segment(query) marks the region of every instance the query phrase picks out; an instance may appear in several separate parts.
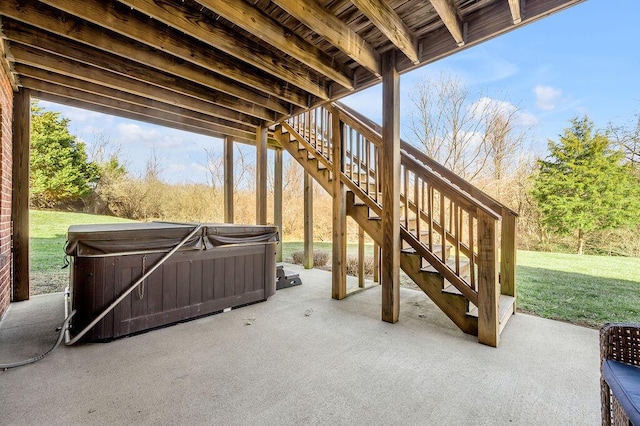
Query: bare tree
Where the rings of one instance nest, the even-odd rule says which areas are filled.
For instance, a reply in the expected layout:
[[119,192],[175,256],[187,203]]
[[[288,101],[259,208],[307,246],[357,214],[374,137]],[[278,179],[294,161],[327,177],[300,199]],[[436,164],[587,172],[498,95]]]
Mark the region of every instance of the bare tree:
[[627,160],[635,167],[638,174],[640,177],[640,114],[635,115],[635,126],[632,128],[621,126],[616,127],[610,124],[609,127],[609,131],[614,141],[624,152]]
[[511,159],[516,157],[526,133],[518,122],[521,115],[519,109],[510,103],[491,99],[480,94],[477,99],[473,99],[463,80],[455,75],[440,74],[436,79],[425,79],[416,86],[411,97],[415,107],[409,123],[410,139],[423,148],[426,154],[462,177],[471,181],[481,176],[499,179],[504,176]]

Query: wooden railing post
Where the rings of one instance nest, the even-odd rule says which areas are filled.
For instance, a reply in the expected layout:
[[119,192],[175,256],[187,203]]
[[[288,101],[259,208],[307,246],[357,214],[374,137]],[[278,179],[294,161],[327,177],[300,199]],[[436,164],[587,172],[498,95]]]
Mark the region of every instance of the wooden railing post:
[[346,191],[344,185],[341,180],[341,176],[344,169],[345,155],[345,150],[343,134],[343,126],[340,120],[338,110],[333,107],[331,116],[332,120],[331,127],[333,168],[332,171],[332,194],[333,198],[332,211],[332,221],[333,225],[332,240],[332,298],[337,299],[343,299],[347,295],[346,274],[346,254],[347,250],[346,233]]
[[309,173],[305,171],[304,174],[304,192],[303,196],[304,212],[304,236],[303,265],[305,269],[310,269],[314,267],[313,240],[313,180]]
[[30,295],[29,248],[29,180],[30,114],[30,90],[21,87],[21,90],[14,94],[13,115],[13,173],[12,204],[11,213],[13,225],[13,234],[12,238],[13,248],[13,284],[12,301],[21,301],[28,300]]
[[256,224],[261,225],[267,225],[267,128],[263,126],[258,126],[256,130]]
[[[506,209],[503,209],[502,216],[501,249],[500,276],[501,294],[516,297],[516,284],[515,279],[516,257],[516,216]],[[514,313],[515,311],[515,301],[514,303]]]
[[282,248],[283,234],[283,154],[282,149],[275,149],[274,168],[274,223],[278,228],[280,235],[279,241],[277,245],[276,260],[278,262],[282,262],[283,258]]
[[497,347],[499,343],[499,289],[497,273],[498,267],[498,256],[496,240],[496,221],[479,208],[477,212],[478,240],[478,334],[478,341],[489,346]]
[[391,323],[397,322],[399,317],[400,275],[400,169],[401,162],[400,145],[400,115],[399,76],[396,66],[395,52],[391,51],[382,56],[383,83],[382,92],[382,109],[383,123],[381,157],[382,209],[381,219],[382,233],[382,263],[381,273],[382,295],[382,320]]
[[224,179],[224,219],[225,223],[234,223],[234,202],[233,198],[234,194],[234,146],[233,137],[229,136],[225,136],[224,143],[224,161],[223,165]]

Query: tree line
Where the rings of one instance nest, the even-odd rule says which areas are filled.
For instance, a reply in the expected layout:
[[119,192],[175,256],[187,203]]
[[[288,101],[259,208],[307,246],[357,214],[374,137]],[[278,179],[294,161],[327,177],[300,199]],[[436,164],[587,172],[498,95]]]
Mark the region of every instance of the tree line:
[[[526,249],[640,256],[640,242],[631,236],[640,232],[640,114],[633,125],[597,129],[588,116],[573,118],[558,139],[548,141],[548,155],[544,158],[534,157],[529,144],[536,121],[508,101],[496,100],[482,93],[472,95],[461,78],[454,76],[442,75],[420,82],[412,92],[412,107],[405,137],[431,157],[519,213],[518,231],[520,247]],[[162,163],[153,150],[141,175],[137,176],[128,171],[120,152],[107,152],[108,140],[98,138],[87,154],[87,145],[69,133],[69,120],[56,113],[44,110],[34,103],[32,107],[31,165],[31,204],[36,208],[75,209],[141,220],[171,220],[221,222],[223,218],[222,204],[222,156],[213,151],[205,151],[207,166],[207,184],[184,183],[172,184],[162,181]],[[302,168],[290,159],[285,162],[283,193],[286,210],[282,232],[285,238],[299,239],[303,236]],[[255,219],[255,200],[252,188],[255,181],[255,167],[240,148],[236,146],[235,168],[235,223],[253,223]],[[314,236],[320,240],[331,240],[331,198],[316,185],[314,197]],[[273,192],[272,172],[268,186]],[[350,234],[355,236],[355,223]]]

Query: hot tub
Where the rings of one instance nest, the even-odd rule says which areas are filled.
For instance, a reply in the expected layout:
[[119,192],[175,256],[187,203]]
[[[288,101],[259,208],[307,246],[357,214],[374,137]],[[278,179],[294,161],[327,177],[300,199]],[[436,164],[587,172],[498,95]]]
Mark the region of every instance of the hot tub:
[[[266,300],[275,293],[277,228],[270,226],[215,224],[203,224],[202,228],[87,333],[86,339],[93,341],[108,340],[245,305]],[[76,310],[71,327],[72,334],[78,333],[180,242],[194,230],[194,224],[182,224],[153,222],[100,225],[79,225],[69,227],[66,251],[71,260],[70,285],[72,309]]]

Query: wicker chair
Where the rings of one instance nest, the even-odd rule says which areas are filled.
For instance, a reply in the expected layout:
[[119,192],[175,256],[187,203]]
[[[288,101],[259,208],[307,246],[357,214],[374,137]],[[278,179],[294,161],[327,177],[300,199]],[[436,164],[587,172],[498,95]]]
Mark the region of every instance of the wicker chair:
[[[640,385],[640,324],[609,323],[604,325],[600,331],[601,377],[602,425],[631,425],[640,426],[638,416],[640,404],[638,400]],[[622,381],[616,379],[622,377]]]

